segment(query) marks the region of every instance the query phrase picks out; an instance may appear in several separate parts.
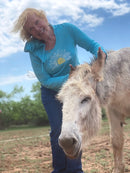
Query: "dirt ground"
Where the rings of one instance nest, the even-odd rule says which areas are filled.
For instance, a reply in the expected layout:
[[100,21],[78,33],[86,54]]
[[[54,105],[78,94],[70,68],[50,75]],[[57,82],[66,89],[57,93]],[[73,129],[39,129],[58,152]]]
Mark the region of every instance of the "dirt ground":
[[[5,152],[4,155],[5,159],[1,166],[0,171],[0,172],[7,173],[51,173],[52,169],[51,154],[50,147],[50,143],[46,136],[46,139],[37,141],[37,144],[33,145],[23,145],[23,143],[19,144],[17,144],[17,148],[13,149],[12,152],[8,153]],[[104,136],[95,138],[89,146],[84,149],[83,154],[82,161],[84,173],[110,173],[112,172],[113,164],[113,159],[112,152],[109,140],[109,136],[108,135]],[[124,157],[126,168],[125,167],[125,172],[130,173],[130,140],[126,137],[125,141],[124,152]],[[45,141],[47,142],[42,142]]]
[[[51,173],[52,171],[51,146],[50,148],[49,136],[38,137],[37,134],[43,134],[43,129],[42,127],[40,130],[32,129],[30,130],[13,132],[13,131],[5,133],[4,132],[0,133],[0,141],[4,139],[8,139],[12,136],[13,139],[17,139],[18,136],[22,140],[18,140],[7,142],[1,142],[0,145],[0,173]],[[105,127],[102,133],[94,139],[92,141],[90,145],[86,147],[83,151],[82,160],[82,164],[84,172],[85,173],[111,173],[113,169],[113,158],[112,149],[110,143],[109,133],[108,132],[108,128]],[[125,132],[124,156],[125,168],[125,173],[130,173],[130,131],[128,127]],[[23,137],[28,136],[26,135],[32,136],[36,135],[37,137],[33,138],[29,138],[25,140]],[[46,134],[48,133],[48,129],[44,131],[45,135]]]
[[[113,158],[112,151],[109,139],[109,136],[105,136],[103,137],[99,137],[95,138],[89,146],[85,148],[83,152],[82,161],[84,173],[111,173],[113,168]],[[126,165],[125,172],[130,173],[130,140],[128,139],[126,139],[124,150],[125,163]],[[45,170],[47,165],[51,165],[51,162],[46,161],[46,165],[44,168]],[[47,173],[47,170],[44,172]],[[47,148],[46,151],[48,148],[47,146]]]

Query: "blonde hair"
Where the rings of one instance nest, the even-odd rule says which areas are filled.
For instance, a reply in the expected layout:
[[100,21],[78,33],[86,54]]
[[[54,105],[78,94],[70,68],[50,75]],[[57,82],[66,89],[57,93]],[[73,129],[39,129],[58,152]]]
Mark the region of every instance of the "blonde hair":
[[28,8],[24,10],[16,21],[15,20],[14,26],[12,32],[16,32],[14,33],[20,32],[20,36],[23,41],[29,41],[31,38],[32,37],[30,33],[27,32],[24,28],[24,24],[26,23],[28,15],[31,14],[35,14],[40,17],[47,21],[48,22],[47,18],[44,11],[35,9],[33,8]]

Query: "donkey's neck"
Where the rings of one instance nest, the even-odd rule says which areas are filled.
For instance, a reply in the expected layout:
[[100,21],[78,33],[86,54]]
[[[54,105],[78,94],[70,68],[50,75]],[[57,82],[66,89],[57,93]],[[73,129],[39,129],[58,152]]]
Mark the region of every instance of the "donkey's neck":
[[101,82],[97,82],[96,87],[96,92],[98,97],[101,104],[104,105],[108,104],[109,101],[111,96],[116,89],[116,76],[115,71],[117,67],[118,70],[119,66],[118,68],[119,59],[117,59],[114,51],[109,53],[103,70],[103,80]]
[[115,51],[108,53],[108,57],[103,71],[104,80],[100,82],[97,82],[96,89],[97,95],[101,104],[107,104],[111,101],[109,100],[116,95],[116,97],[120,97],[123,92],[124,94],[124,90],[127,90],[127,92],[130,88],[130,67],[130,59],[129,61],[130,49],[128,48],[124,48],[117,51]]

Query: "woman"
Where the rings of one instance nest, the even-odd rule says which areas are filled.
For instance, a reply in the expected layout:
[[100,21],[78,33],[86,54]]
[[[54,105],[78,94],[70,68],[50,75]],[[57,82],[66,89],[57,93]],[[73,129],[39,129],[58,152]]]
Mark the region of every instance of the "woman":
[[[97,57],[98,48],[101,47],[98,43],[91,39],[81,31],[75,26],[71,24],[67,23],[56,25],[50,25],[43,11],[35,10],[37,9],[27,8],[23,12],[19,17],[15,24],[13,32],[17,32],[20,31],[20,35],[23,41],[27,41],[25,45],[24,51],[29,53],[32,65],[34,72],[41,84],[41,92],[42,102],[46,110],[51,128],[51,132],[50,135],[52,152],[53,160],[53,169],[54,167],[53,173],[83,173],[82,168],[81,160],[81,156],[75,160],[71,160],[66,157],[63,151],[58,144],[58,138],[61,130],[62,116],[62,105],[57,101],[55,97],[57,93],[65,81],[69,78],[70,68],[69,64],[72,64],[75,68],[79,63],[77,55],[76,44],[90,52]],[[102,47],[102,52],[100,48],[100,50],[103,56],[106,57],[105,52]]]

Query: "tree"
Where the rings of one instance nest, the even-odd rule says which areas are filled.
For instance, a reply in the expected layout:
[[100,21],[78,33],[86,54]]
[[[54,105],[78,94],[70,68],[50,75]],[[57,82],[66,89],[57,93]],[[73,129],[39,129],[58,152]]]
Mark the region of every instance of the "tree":
[[[33,123],[31,124],[38,125],[44,125],[48,124],[48,118],[44,108],[41,101],[40,87],[40,83],[38,82],[32,86],[32,90],[31,91],[33,94],[32,100],[29,95],[28,97],[27,95],[19,99],[16,98],[19,98],[19,94],[23,92],[23,87],[21,87],[15,86],[13,90],[8,94],[2,91],[0,91],[0,101],[1,99],[0,106],[0,110],[2,110],[2,112],[0,114],[0,129],[6,128],[7,127],[11,125],[15,125],[28,124]],[[17,101],[14,101],[14,97],[15,99]]]
[[48,118],[45,110],[41,100],[41,92],[40,87],[41,89],[41,85],[38,81],[37,83],[33,84],[31,92],[33,93],[34,105],[33,109],[32,107],[33,111],[33,122],[38,125],[41,125],[48,124]]
[[[13,117],[15,114],[15,117],[17,113],[18,115],[18,111],[14,111],[13,106],[14,108],[14,105],[15,105],[17,104],[13,101],[11,100],[9,100],[17,94],[21,93],[22,91],[23,93],[23,87],[19,87],[16,85],[12,91],[12,92],[8,94],[0,90],[0,108],[2,112],[0,114],[0,129],[3,129],[11,125],[13,121]],[[16,105],[15,108],[16,107],[17,107]]]
[[6,93],[0,90],[0,99],[6,97]]

